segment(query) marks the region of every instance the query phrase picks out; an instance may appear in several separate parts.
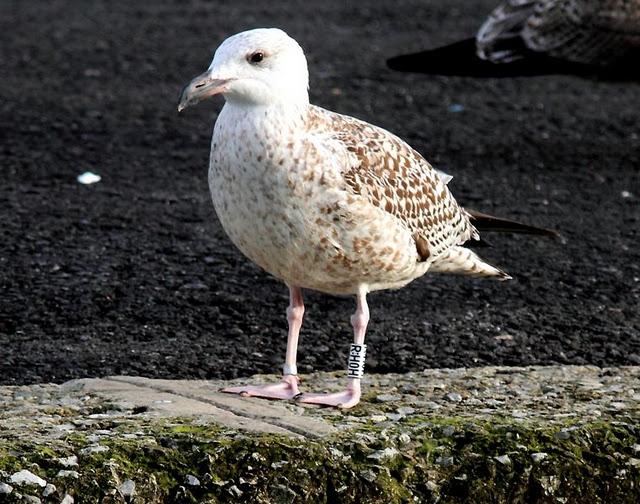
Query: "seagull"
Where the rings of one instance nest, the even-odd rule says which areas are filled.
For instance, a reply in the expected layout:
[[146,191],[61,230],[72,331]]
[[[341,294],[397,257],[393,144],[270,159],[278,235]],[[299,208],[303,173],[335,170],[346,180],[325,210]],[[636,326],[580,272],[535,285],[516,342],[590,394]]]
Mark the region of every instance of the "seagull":
[[[366,351],[365,334],[370,317],[366,297],[372,291],[400,288],[431,271],[507,280],[511,276],[485,261],[463,244],[479,238],[478,228],[547,234],[554,233],[463,209],[448,190],[448,175],[436,171],[420,154],[395,135],[369,123],[310,104],[308,93],[308,68],[301,45],[277,28],[244,31],[228,38],[219,46],[207,71],[193,79],[182,91],[178,111],[215,95],[223,95],[225,103],[216,120],[211,145],[208,180],[215,211],[229,238],[245,256],[289,287],[290,301],[287,309],[288,335],[282,380],[275,384],[228,387],[223,392],[274,399],[294,399],[300,402],[348,408],[359,403]],[[298,339],[304,315],[303,288],[330,294],[356,296],[356,310],[351,319],[353,343],[349,346],[346,387],[342,392],[326,394],[300,393],[296,366]]]
[[467,75],[481,77],[499,77],[561,73],[584,75],[596,75],[618,79],[634,79],[640,77],[640,72],[637,62],[640,58],[640,0],[506,0],[494,9],[473,38],[467,39],[440,48],[390,58],[387,63],[391,69],[450,75]]

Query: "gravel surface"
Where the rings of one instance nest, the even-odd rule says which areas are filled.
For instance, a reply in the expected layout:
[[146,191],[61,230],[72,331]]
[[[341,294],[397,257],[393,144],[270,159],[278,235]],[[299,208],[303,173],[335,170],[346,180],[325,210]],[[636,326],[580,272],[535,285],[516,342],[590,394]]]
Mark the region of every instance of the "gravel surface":
[[[355,409],[345,411],[288,401],[273,401],[257,398],[242,398],[218,391],[234,381],[163,380],[121,376],[102,379],[71,380],[62,385],[42,384],[0,387],[0,438],[35,443],[64,439],[69,433],[80,432],[89,439],[88,452],[107,448],[97,444],[100,440],[122,435],[122,429],[104,429],[105,424],[127,427],[127,431],[135,431],[148,423],[163,419],[190,418],[197,423],[213,423],[232,429],[260,433],[271,433],[311,439],[324,437],[371,422],[381,429],[406,420],[411,425],[426,417],[490,423],[498,418],[558,430],[560,436],[566,435],[565,425],[615,421],[636,423],[640,417],[640,367],[599,368],[594,366],[488,367],[479,368],[436,369],[400,374],[368,374],[363,390],[363,400]],[[300,386],[304,391],[340,391],[343,386],[344,373],[312,373]],[[272,382],[278,377],[271,375],[256,375],[251,382]],[[75,464],[72,457],[58,462],[69,469]]]
[[[45,502],[60,502],[68,494],[84,501],[121,503],[134,494],[140,502],[191,502],[228,501],[230,493],[236,502],[434,502],[513,503],[513,496],[527,494],[526,502],[637,503],[640,474],[640,367],[551,366],[547,367],[489,367],[465,369],[430,369],[423,372],[367,375],[363,401],[358,407],[347,411],[279,401],[240,397],[219,392],[222,382],[197,380],[161,380],[127,376],[73,380],[62,385],[44,384],[0,387],[0,495],[9,493],[8,503],[21,502],[20,497],[41,495]],[[312,373],[302,385],[306,390],[337,390],[344,378],[342,373]],[[282,499],[274,496],[280,484],[297,498]],[[274,380],[276,376],[254,376],[251,381]],[[180,491],[194,494],[191,500],[179,496]]]
[[[309,57],[312,102],[377,123],[404,137],[437,167],[455,176],[450,186],[460,202],[473,208],[561,230],[566,243],[507,236],[489,237],[494,247],[481,253],[516,277],[508,283],[428,276],[400,291],[370,295],[371,316],[367,369],[373,372],[418,371],[430,367],[566,363],[607,365],[640,364],[640,253],[637,248],[640,217],[640,165],[639,84],[592,81],[569,76],[483,80],[393,73],[384,66],[387,57],[447,43],[471,35],[496,2],[489,0],[370,2],[270,2],[266,3],[153,1],[143,3],[71,0],[43,2],[4,1],[0,6],[0,124],[2,181],[0,188],[0,383],[60,382],[73,377],[124,374],[177,378],[226,378],[279,370],[284,354],[287,289],[243,258],[225,237],[210,203],[206,181],[209,140],[219,101],[176,115],[179,88],[208,65],[213,51],[224,37],[250,27],[279,26],[301,42]],[[301,372],[343,369],[351,336],[348,321],[354,301],[309,293],[299,355]],[[81,185],[76,178],[87,171],[102,177],[92,185]]]

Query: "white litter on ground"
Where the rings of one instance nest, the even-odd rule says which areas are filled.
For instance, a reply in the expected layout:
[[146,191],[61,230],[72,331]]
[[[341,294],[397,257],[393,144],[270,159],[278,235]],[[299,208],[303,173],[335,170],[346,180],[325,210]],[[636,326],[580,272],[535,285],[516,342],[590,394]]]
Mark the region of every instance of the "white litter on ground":
[[87,171],[77,176],[77,181],[82,184],[87,185],[93,184],[98,182],[101,180],[101,176],[89,171]]

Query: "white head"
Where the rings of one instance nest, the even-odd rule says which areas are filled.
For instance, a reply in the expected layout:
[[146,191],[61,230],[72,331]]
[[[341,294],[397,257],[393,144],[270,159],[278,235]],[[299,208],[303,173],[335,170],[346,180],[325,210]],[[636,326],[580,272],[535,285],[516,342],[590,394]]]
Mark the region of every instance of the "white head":
[[260,105],[269,105],[281,103],[290,103],[301,104],[308,103],[308,72],[306,59],[302,49],[297,42],[280,29],[256,29],[239,33],[228,38],[218,47],[208,70],[191,81],[183,90],[178,108],[179,111],[204,99],[217,94],[223,94],[227,101]]

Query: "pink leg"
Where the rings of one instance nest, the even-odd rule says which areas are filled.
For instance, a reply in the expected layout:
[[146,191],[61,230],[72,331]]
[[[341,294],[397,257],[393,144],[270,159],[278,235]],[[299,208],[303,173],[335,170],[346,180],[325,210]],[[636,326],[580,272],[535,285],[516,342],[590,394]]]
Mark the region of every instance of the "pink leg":
[[[352,352],[350,352],[350,356],[347,388],[343,391],[338,393],[324,394],[301,394],[297,399],[299,402],[333,406],[345,409],[350,408],[359,403],[361,395],[361,373],[353,373],[351,368],[352,360],[351,361]],[[366,292],[363,290],[357,294],[357,310],[351,318],[351,322],[354,332],[354,346],[360,347],[364,349],[364,344],[366,330],[369,319],[369,312],[366,300]],[[362,352],[362,359],[364,359],[364,350]]]
[[282,381],[276,384],[260,385],[251,385],[223,388],[222,392],[239,394],[243,396],[251,396],[268,398],[273,399],[291,399],[299,394],[296,364],[298,339],[304,313],[304,307],[301,288],[295,286],[290,288],[290,304],[287,310],[287,318],[289,327],[285,363],[283,367],[283,376]]

